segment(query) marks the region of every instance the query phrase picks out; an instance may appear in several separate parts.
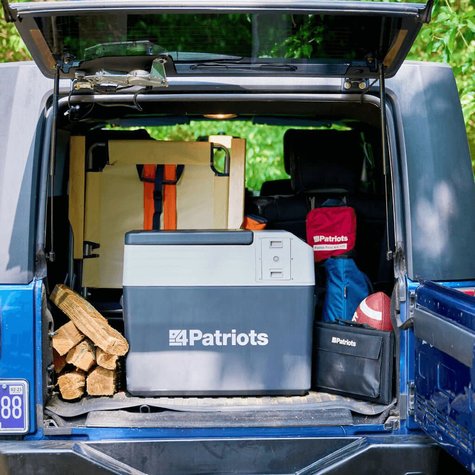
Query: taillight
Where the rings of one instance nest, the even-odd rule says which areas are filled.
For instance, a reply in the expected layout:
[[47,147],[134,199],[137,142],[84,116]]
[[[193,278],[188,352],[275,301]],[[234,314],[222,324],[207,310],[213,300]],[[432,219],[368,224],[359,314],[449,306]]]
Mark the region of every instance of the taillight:
[[458,288],[456,289],[468,295],[473,296],[475,297],[475,288]]

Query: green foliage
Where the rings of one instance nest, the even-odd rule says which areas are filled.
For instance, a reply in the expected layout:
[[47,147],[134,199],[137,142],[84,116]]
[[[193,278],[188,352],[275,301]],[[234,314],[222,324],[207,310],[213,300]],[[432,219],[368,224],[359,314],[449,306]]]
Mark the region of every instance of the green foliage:
[[8,23],[4,20],[2,15],[0,15],[0,62],[22,61],[31,59],[29,54],[15,27],[13,23]]

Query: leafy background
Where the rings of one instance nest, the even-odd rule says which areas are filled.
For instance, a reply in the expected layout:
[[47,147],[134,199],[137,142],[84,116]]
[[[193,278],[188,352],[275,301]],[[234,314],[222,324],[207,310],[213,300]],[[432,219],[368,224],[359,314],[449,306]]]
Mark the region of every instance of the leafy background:
[[[409,59],[449,63],[453,68],[456,78],[463,110],[472,157],[472,163],[475,169],[475,0],[435,0],[432,22],[424,26],[409,55]],[[233,123],[228,125],[222,122],[220,132],[243,136],[254,146],[249,151],[248,186],[252,189],[258,189],[261,182],[266,179],[275,179],[283,176],[281,148],[283,129],[277,127],[271,130],[259,125]],[[0,17],[0,62],[29,60],[30,57],[13,24],[8,24]],[[194,139],[200,135],[208,135],[209,131],[204,123],[197,123],[193,125],[193,137],[189,136],[191,128],[182,126],[152,131],[153,135],[160,139],[166,133],[169,138]],[[311,37],[298,39],[300,47],[310,48]],[[309,44],[302,46],[302,42]]]

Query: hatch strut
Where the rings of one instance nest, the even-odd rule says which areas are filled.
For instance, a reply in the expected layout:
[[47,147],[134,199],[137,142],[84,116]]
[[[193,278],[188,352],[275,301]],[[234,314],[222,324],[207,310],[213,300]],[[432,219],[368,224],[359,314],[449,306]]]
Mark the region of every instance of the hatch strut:
[[380,61],[379,70],[379,82],[380,104],[381,135],[381,141],[383,165],[385,200],[386,226],[386,243],[387,247],[386,252],[386,259],[389,261],[393,259],[393,251],[390,244],[389,207],[389,192],[388,188],[389,162],[389,157],[387,139],[386,101],[385,79],[384,72],[384,63]]
[[424,8],[421,12],[421,19],[423,23],[429,23],[431,20],[432,12],[434,4],[434,0],[428,0],[427,3]]
[[4,17],[6,22],[15,22],[16,20],[16,13],[11,8],[9,4],[8,0],[1,0],[2,5],[4,14]]
[[47,259],[51,262],[55,262],[54,239],[54,222],[53,218],[54,214],[54,185],[55,165],[55,161],[57,146],[57,121],[59,97],[59,85],[61,65],[61,61],[59,59],[56,64],[56,68],[54,80],[52,112],[52,128],[50,140],[49,180],[50,184],[50,249],[47,255]]

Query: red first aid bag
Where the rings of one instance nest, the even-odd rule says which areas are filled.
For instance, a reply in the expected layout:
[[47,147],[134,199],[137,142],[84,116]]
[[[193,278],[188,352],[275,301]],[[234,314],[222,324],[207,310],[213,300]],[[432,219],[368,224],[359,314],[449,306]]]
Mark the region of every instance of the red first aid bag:
[[306,227],[307,243],[312,246],[314,251],[315,261],[319,262],[330,257],[341,255],[347,253],[353,249],[355,245],[356,235],[356,216],[353,208],[346,206],[331,206],[312,209],[307,215],[306,220]]

